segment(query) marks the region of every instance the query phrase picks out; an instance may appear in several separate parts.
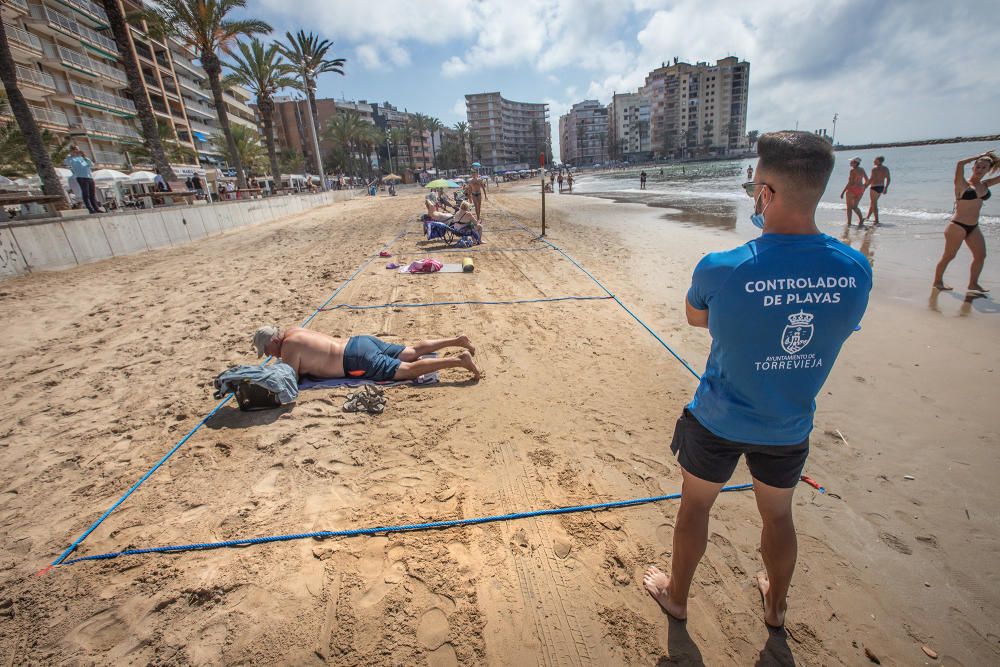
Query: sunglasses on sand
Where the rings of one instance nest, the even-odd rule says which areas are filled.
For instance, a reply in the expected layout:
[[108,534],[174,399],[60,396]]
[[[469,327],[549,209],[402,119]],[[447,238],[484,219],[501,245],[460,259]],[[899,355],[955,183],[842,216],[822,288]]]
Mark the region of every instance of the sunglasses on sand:
[[772,194],[776,192],[773,187],[765,183],[760,183],[752,181],[748,181],[744,183],[743,182],[742,186],[747,195],[752,198],[755,196],[755,190],[758,185],[769,188],[772,192]]

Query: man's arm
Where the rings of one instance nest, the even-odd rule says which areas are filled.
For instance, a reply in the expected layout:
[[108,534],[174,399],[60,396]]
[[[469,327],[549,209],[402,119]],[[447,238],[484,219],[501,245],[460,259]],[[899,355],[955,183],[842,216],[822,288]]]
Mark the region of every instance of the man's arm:
[[702,309],[698,309],[691,305],[689,301],[685,298],[686,315],[689,325],[696,327],[708,328],[709,316],[709,312],[708,308]]

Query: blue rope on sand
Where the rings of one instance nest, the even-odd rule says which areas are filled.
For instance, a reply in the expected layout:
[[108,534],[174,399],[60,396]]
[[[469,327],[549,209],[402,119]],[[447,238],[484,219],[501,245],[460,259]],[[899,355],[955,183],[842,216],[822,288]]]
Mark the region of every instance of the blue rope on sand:
[[[613,299],[634,319],[648,332],[676,359],[696,378],[700,380],[701,376],[694,370],[688,362],[684,359],[664,340],[628,307],[615,295],[611,292],[592,274],[567,253],[555,244],[541,236],[537,236],[536,240],[541,241],[557,251],[585,274],[606,293],[609,297]],[[530,229],[522,225],[524,230],[533,233]]]
[[[50,567],[62,564],[67,557],[71,553],[116,509],[131,495],[183,445],[219,410],[234,397],[236,393],[231,393],[219,403],[192,429],[167,452],[159,461],[136,482],[53,562]],[[304,321],[301,326],[305,327],[365,268],[378,257],[378,253],[374,253],[343,283],[335,290],[331,296]],[[405,233],[405,226],[394,239],[384,245],[382,249],[386,249],[400,239]],[[273,358],[269,356],[260,365],[265,365]]]
[[460,301],[450,301],[419,303],[392,303],[368,305],[339,304],[323,308],[324,311],[331,311],[340,309],[359,310],[365,310],[395,308],[413,308],[439,306],[462,305],[506,305],[577,300],[577,301],[613,299],[613,296],[597,296],[569,296],[500,301],[476,301],[472,300]]
[[[225,541],[133,549],[81,557],[66,561],[65,566],[85,561],[104,560],[125,556],[237,547],[312,538],[338,538],[451,528],[503,521],[510,521],[539,516],[545,516],[628,507],[681,498],[680,492],[666,495],[586,505],[546,509],[482,517],[392,526],[350,529],[337,531],[322,531],[230,540]],[[749,483],[724,487],[721,492],[732,492],[752,489],[753,485]]]

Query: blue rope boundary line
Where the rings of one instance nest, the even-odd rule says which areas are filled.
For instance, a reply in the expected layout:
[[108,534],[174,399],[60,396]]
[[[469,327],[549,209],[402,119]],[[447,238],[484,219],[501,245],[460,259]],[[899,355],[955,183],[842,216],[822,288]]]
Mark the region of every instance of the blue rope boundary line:
[[356,310],[368,310],[392,308],[412,308],[457,305],[506,305],[550,302],[573,301],[604,300],[613,299],[613,296],[594,295],[596,296],[570,296],[498,301],[476,301],[472,300],[462,301],[450,301],[419,303],[393,303],[366,305],[338,304],[324,308],[321,310],[330,311],[341,309]]
[[[40,575],[52,567],[62,564],[69,555],[102,523],[184,444],[215,414],[234,397],[235,393],[231,393],[220,402],[193,428],[180,440],[148,471],[125,492],[121,497],[92,524],[55,560],[46,568],[39,572]],[[361,266],[346,280],[302,323],[302,327],[306,326],[351,282],[373,261],[380,256],[377,251],[363,262]],[[394,239],[382,246],[381,250],[385,250],[398,241],[406,232],[406,223]],[[265,365],[273,358],[269,356],[260,365]]]
[[[313,538],[337,538],[453,528],[503,521],[510,521],[539,516],[548,516],[587,511],[594,511],[636,506],[681,498],[680,492],[665,495],[586,505],[545,509],[491,516],[402,525],[290,534],[229,540],[225,541],[133,549],[81,557],[66,561],[64,566],[86,561],[105,560],[126,556],[236,547]],[[753,489],[752,483],[722,487],[721,492],[735,492]]]
[[[592,274],[571,256],[558,246],[542,236],[535,235],[535,239],[544,243],[559,253],[585,274],[606,293],[609,297],[614,299],[624,310],[650,334],[678,361],[696,378],[700,381],[701,377],[686,360],[681,357],[674,349],[615,295],[609,290]],[[525,226],[521,225],[524,230],[530,233],[536,233]],[[510,213],[504,209],[504,214],[511,218]],[[514,224],[519,224],[515,220]]]

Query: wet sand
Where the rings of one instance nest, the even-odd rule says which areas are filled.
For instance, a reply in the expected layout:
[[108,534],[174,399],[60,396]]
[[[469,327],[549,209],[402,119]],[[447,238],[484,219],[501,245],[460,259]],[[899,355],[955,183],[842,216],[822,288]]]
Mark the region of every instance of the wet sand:
[[[862,333],[848,344],[820,401],[808,472],[837,497],[801,487],[795,500],[801,550],[785,635],[766,632],[754,580],[759,522],[750,493],[725,494],[716,506],[708,552],[696,576],[688,624],[669,624],[640,586],[645,566],[668,564],[674,503],[448,530],[125,558],[67,566],[34,576],[212,408],[210,379],[230,365],[252,362],[248,334],[261,323],[297,324],[404,225],[409,233],[392,246],[395,262],[434,254],[419,246],[416,193],[395,198],[342,203],[305,215],[174,249],[0,283],[0,311],[9,344],[2,364],[10,396],[0,433],[0,653],[5,663],[322,664],[698,664],[860,664],[867,648],[889,665],[929,662],[920,646],[934,647],[944,664],[985,664],[1000,659],[996,495],[988,473],[996,468],[995,315],[947,295],[929,304],[878,291]],[[322,312],[309,326],[332,335],[375,334],[394,342],[467,333],[486,377],[475,384],[460,370],[444,371],[438,386],[388,388],[389,404],[381,417],[343,413],[344,390],[309,390],[292,408],[246,415],[227,405],[82,544],[78,556],[134,547],[457,518],[670,493],[679,489],[680,473],[667,448],[674,421],[696,385],[692,376],[612,301]],[[666,223],[655,209],[585,197],[551,197],[548,202],[549,237],[591,270],[700,370],[708,347],[707,335],[683,324],[683,297],[691,271],[702,253],[741,242],[735,233]],[[488,244],[473,274],[401,275],[374,261],[334,303],[500,300],[602,293],[593,282],[553,251],[507,251],[503,248],[543,247],[523,231],[488,232],[522,223],[537,229],[538,194],[525,187],[505,187],[485,205]]]

